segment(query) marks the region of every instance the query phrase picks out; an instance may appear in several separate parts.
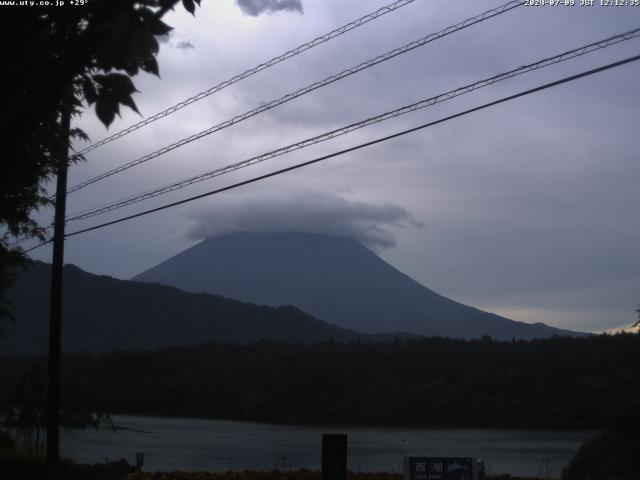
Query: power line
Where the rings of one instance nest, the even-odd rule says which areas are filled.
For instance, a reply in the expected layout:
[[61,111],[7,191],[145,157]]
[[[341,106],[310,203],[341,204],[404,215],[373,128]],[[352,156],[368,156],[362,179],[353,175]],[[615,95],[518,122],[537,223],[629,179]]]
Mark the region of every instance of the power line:
[[67,222],[79,221],[143,201],[246,167],[322,142],[344,135],[359,129],[452,99],[498,82],[542,68],[572,59],[619,43],[640,36],[640,27],[633,30],[612,36],[538,61],[476,82],[399,108],[310,138],[222,167],[161,187],[142,193],[130,196],[103,206],[79,212],[68,218]]
[[[307,166],[386,141],[433,126],[512,100],[553,87],[636,61],[640,59],[640,54],[631,57],[570,76],[490,102],[467,110],[390,135],[367,142],[304,162],[227,186],[148,210],[66,234],[67,238],[92,231],[140,217],[230,190]],[[25,251],[25,253],[32,251],[51,242],[49,239]]]
[[[28,235],[21,237],[8,244],[8,248],[12,249],[18,246],[33,237],[29,235]],[[49,228],[51,227],[47,227],[47,229]]]
[[[398,0],[337,28],[304,44],[298,46],[228,79],[145,119],[95,143],[77,152],[71,158],[77,158],[89,152],[126,135],[155,121],[165,117],[191,104],[203,99],[240,81],[295,56],[368,23],[396,10],[414,2],[416,0]],[[32,238],[31,236],[24,236],[11,243],[9,247],[13,248]],[[49,230],[53,227],[45,227]]]
[[72,193],[94,183],[150,160],[192,142],[240,122],[325,86],[403,54],[470,26],[484,21],[524,5],[523,0],[511,0],[505,4],[465,20],[455,25],[450,26],[440,31],[426,36],[397,48],[319,81],[248,111],[219,124],[180,140],[153,152],[80,183],[68,189],[66,193]]
[[[25,236],[18,238],[12,242],[8,244],[8,248],[10,249],[14,249],[14,248],[31,239],[34,238],[34,235],[25,235]],[[49,231],[53,229],[53,225],[51,225],[44,227],[38,226],[38,228],[40,228],[44,230]]]
[[189,105],[207,97],[242,80],[317,46],[346,33],[382,16],[392,12],[411,3],[416,0],[400,0],[378,9],[312,40],[249,69],[178,103],[141,121],[107,137],[79,151],[74,157],[78,157],[126,135],[155,121],[165,117]]
[[[304,162],[227,186],[148,210],[66,234],[69,237],[92,231],[150,214],[230,190],[298,169],[332,158],[383,142],[439,124],[521,97],[563,84],[636,61],[640,59],[640,54],[577,74],[505,97],[464,111],[390,135],[367,142]],[[45,242],[29,250],[30,251],[49,242]]]
[[49,239],[26,250],[24,250],[24,253],[28,253],[38,248],[47,244],[52,243],[52,239]]

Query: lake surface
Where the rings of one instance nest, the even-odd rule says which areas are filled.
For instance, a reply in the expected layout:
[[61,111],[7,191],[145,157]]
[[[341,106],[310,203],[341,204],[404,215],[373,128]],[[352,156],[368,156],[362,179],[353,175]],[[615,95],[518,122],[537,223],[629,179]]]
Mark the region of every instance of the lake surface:
[[479,429],[430,429],[346,427],[332,428],[301,426],[289,426],[220,420],[113,415],[114,424],[129,430],[63,432],[61,436],[61,455],[76,461],[94,463],[123,458],[135,465],[135,452],[145,452],[144,470],[192,470],[211,471],[245,469],[271,469],[283,466],[294,469],[305,468],[317,470],[321,468],[321,433],[346,433],[348,437],[348,468],[354,471],[398,471],[403,455],[478,457],[484,459],[489,473],[507,473],[532,476],[546,473],[548,464],[553,477],[558,477],[578,447],[593,432],[583,431],[535,431]]

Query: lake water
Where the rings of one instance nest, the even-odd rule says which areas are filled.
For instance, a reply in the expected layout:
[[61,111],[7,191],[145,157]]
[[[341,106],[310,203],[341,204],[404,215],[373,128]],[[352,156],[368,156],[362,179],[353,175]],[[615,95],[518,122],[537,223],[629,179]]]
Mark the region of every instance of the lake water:
[[220,420],[113,415],[116,425],[129,430],[63,432],[61,436],[61,455],[76,461],[93,463],[124,458],[135,465],[135,452],[145,452],[144,470],[190,470],[213,471],[233,469],[272,469],[278,466],[292,469],[305,468],[319,470],[321,465],[321,433],[346,433],[348,437],[348,468],[355,471],[398,471],[402,455],[443,456],[472,456],[483,458],[490,473],[536,476],[541,472],[546,473],[548,464],[553,477],[558,477],[578,447],[593,432],[581,431],[541,431],[474,429],[429,429],[345,427],[331,428],[300,426],[288,426]]

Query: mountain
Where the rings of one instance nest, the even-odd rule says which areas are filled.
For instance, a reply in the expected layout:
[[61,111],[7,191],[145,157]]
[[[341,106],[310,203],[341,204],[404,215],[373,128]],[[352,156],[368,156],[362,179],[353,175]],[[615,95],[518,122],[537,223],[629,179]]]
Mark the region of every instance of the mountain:
[[207,292],[263,305],[293,304],[318,318],[344,328],[369,333],[396,332],[467,339],[489,335],[496,339],[527,339],[580,334],[554,328],[541,323],[531,324],[515,321],[456,302],[430,290],[388,264],[370,250],[351,238],[307,233],[237,233],[208,239],[134,277],[135,281],[160,283],[193,292]]
[[[258,306],[209,294],[194,294],[166,286],[133,282],[90,274],[72,265],[66,265],[64,269],[64,281],[62,345],[64,351],[103,352],[113,350],[138,350],[177,345],[186,346],[211,341],[238,343],[247,343],[260,340],[275,340],[289,342],[318,342],[331,340],[344,341],[361,339],[365,336],[323,322],[292,306],[274,307]],[[14,306],[15,322],[0,338],[0,353],[38,354],[46,352],[48,344],[48,318],[50,265],[37,261],[30,269],[19,274],[7,297]]]

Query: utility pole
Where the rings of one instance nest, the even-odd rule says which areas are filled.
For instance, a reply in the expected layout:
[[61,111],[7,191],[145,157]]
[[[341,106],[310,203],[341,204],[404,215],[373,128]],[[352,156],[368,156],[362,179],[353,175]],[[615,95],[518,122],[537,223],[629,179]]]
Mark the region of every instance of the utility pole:
[[72,106],[71,102],[64,102],[61,121],[62,133],[58,155],[58,164],[55,205],[53,249],[50,303],[49,347],[48,370],[49,379],[47,401],[47,467],[49,480],[58,480],[59,451],[61,361],[61,324],[62,302],[63,272],[65,226],[66,206],[67,174],[69,158],[69,140],[71,112]]

